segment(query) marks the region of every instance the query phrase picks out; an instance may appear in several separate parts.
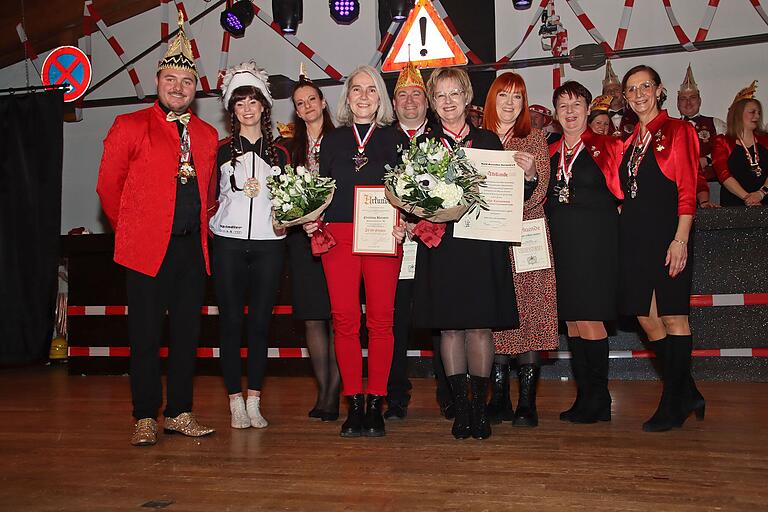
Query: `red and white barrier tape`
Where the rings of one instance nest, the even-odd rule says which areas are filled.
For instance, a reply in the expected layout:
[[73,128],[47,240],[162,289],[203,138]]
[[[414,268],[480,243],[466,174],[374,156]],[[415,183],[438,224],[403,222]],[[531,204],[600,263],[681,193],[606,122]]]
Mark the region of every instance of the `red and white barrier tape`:
[[93,4],[92,3],[86,3],[86,8],[90,13],[92,20],[98,29],[107,40],[109,44],[112,48],[125,67],[128,74],[133,84],[138,98],[142,100],[145,96],[139,77],[133,65],[126,64],[124,55],[124,51],[114,35],[103,20]]
[[458,31],[439,0],[433,0],[433,5],[443,21],[453,36],[457,44],[473,64],[481,64],[482,60],[471,50],[459,35]]
[[525,42],[536,25],[538,24],[542,14],[547,6],[550,0],[541,0],[540,4],[535,12],[531,22],[527,28],[521,41],[512,51],[504,56],[495,63],[494,67],[497,69],[503,64],[510,61]]
[[402,21],[393,20],[381,41],[374,55],[369,62],[369,65],[373,67],[378,67],[383,56],[385,50],[393,39],[398,29],[402,25]]
[[340,72],[317,55],[315,51],[305,44],[294,35],[284,33],[279,26],[265,11],[254,4],[253,9],[256,16],[263,22],[271,28],[319,67],[331,78],[337,80],[341,80],[343,76]]
[[634,0],[625,0],[619,27],[617,31],[616,39],[613,47],[615,51],[623,50],[626,38],[626,37],[630,23],[632,11],[634,6]]
[[16,25],[16,30],[20,40],[25,50],[27,57],[31,61],[39,76],[42,72],[42,64],[39,57],[32,46],[31,42],[29,40],[21,22]]
[[694,40],[696,42],[704,41],[705,40],[710,29],[712,23],[714,19],[720,0],[709,0],[708,6],[707,6],[704,17]]
[[766,14],[766,12],[762,7],[760,3],[760,0],[749,0],[757,12],[758,14],[763,20],[767,25],[768,23],[768,14]]
[[588,32],[595,42],[602,46],[607,56],[614,53],[612,48],[592,22],[580,5],[577,0],[566,0],[566,2],[574,13],[582,25]]
[[[125,346],[83,347],[70,346],[67,353],[71,357],[129,357],[131,348]],[[768,357],[768,348],[761,348],[701,349],[695,349],[692,353],[692,357]],[[268,349],[268,359],[294,359],[310,357],[308,349],[303,347],[272,347]],[[642,359],[655,358],[654,352],[645,350],[635,351],[617,350],[609,352],[609,359]],[[197,352],[197,358],[220,358],[220,349],[216,347],[198,347]],[[570,359],[572,354],[568,351],[549,351],[541,353],[543,358],[550,359]],[[407,350],[407,357],[433,357],[433,351],[427,350]],[[161,347],[159,351],[161,357],[168,357],[168,347]],[[248,348],[240,348],[240,354],[242,358],[247,357]],[[363,357],[368,357],[368,349],[362,349]]]
[[[228,31],[222,30],[223,34],[222,39],[221,51],[219,61],[219,69],[217,75],[216,87],[221,88],[224,75],[228,66],[228,61],[230,45],[231,35]],[[232,0],[227,0],[226,5],[228,9],[232,6]]]
[[174,0],[177,10],[183,14],[183,25],[185,33],[190,42],[193,56],[195,60],[196,69],[198,74],[200,83],[203,91],[207,93],[211,91],[211,87],[204,69],[200,53],[189,21],[189,17],[182,1],[180,0]]
[[[94,23],[89,11],[89,7],[92,3],[92,0],[84,0],[83,19],[83,43],[81,49],[85,54],[91,64],[93,64],[92,59],[92,34],[94,30]],[[74,112],[76,121],[81,121],[83,118],[83,111],[82,107],[84,99],[85,98],[81,96],[75,103],[75,107]]]
[[160,46],[158,61],[162,59],[167,50],[169,37],[169,17],[170,9],[169,4],[170,0],[160,0],[161,21],[160,26],[160,35],[162,43]]
[[676,18],[676,17],[671,6],[671,0],[662,0],[667,16],[672,26],[674,32],[678,40],[686,51],[696,51],[697,49],[690,40]]

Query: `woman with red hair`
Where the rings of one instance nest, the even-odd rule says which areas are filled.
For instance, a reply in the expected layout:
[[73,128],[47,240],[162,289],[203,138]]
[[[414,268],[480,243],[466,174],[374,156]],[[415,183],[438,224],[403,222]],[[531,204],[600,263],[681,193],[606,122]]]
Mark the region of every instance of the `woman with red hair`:
[[[491,374],[493,394],[488,407],[489,414],[496,423],[507,420],[518,426],[534,427],[538,425],[535,397],[540,368],[540,350],[556,350],[559,344],[555,279],[554,269],[551,265],[545,269],[519,272],[510,249],[514,283],[520,319],[520,328],[493,332],[496,354]],[[514,158],[525,174],[525,198],[522,220],[543,222],[549,241],[549,231],[545,217],[544,206],[550,175],[549,159],[546,136],[541,129],[532,128],[525,83],[522,77],[516,73],[506,72],[496,78],[488,93],[484,109],[484,128],[497,134],[506,150],[516,151]],[[513,410],[509,394],[510,357],[517,357],[518,367],[519,395],[517,409]],[[550,261],[554,261],[549,243]]]

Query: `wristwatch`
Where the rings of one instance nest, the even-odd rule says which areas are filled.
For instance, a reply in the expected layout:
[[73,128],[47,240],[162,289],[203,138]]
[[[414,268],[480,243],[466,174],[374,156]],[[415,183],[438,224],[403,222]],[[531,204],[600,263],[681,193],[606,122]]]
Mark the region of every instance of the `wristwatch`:
[[763,192],[764,195],[768,195],[768,185],[763,185],[759,190]]

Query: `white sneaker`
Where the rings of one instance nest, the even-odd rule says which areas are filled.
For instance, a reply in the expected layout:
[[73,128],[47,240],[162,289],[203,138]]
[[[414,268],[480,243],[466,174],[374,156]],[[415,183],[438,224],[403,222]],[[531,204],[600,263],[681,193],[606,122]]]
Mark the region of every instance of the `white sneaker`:
[[231,413],[231,428],[241,429],[248,428],[251,426],[251,421],[246,410],[246,406],[242,396],[238,396],[234,398],[230,398],[229,404]]
[[255,428],[264,428],[268,426],[268,422],[262,415],[260,409],[260,396],[249,396],[246,403],[247,413],[250,419],[251,426]]

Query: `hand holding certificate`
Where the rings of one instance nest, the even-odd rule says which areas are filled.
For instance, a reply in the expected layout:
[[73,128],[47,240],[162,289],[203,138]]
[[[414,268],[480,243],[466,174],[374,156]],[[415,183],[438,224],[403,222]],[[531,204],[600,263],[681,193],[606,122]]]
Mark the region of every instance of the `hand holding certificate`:
[[515,151],[488,150],[473,148],[464,148],[466,155],[478,172],[486,177],[485,184],[479,188],[488,206],[488,210],[477,210],[463,216],[454,226],[454,237],[482,240],[512,242],[520,243],[521,233],[523,206],[524,171],[514,160]]
[[384,185],[378,186],[356,186],[354,198],[353,241],[352,254],[363,255],[386,255],[393,256],[397,255],[397,241],[393,234],[393,229],[399,222],[399,213],[389,202],[385,195]]

